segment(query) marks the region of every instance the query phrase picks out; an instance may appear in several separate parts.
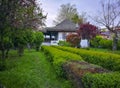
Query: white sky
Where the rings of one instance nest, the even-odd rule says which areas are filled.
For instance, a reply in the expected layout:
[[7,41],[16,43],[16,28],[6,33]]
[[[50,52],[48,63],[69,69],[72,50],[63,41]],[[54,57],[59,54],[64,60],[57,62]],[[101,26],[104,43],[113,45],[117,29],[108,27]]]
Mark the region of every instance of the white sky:
[[[76,6],[77,10],[79,13],[80,15],[82,12],[86,12],[88,14],[86,15],[94,16],[96,13],[97,15],[97,13],[100,8],[100,1],[102,0],[37,0],[39,1],[43,4],[41,6],[43,9],[45,14],[48,13],[47,20],[46,21],[46,25],[49,26],[53,26],[53,19],[54,21],[57,16],[58,10],[60,7],[60,5],[69,3],[77,5]],[[88,17],[88,21],[93,22],[89,19]]]

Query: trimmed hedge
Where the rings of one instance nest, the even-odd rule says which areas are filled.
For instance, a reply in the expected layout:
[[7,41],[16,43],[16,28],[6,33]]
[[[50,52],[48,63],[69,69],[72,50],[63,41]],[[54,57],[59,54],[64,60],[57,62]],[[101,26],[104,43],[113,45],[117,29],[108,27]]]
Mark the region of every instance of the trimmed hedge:
[[116,72],[112,72],[114,73],[110,73],[96,74],[90,74],[92,73],[85,74],[83,78],[82,79],[84,87],[85,88],[120,88],[120,73]]
[[69,63],[65,64],[64,69],[65,67],[68,78],[72,80],[76,86],[75,88],[120,88],[120,73],[118,72],[112,72],[107,70],[95,65],[87,63],[87,62],[71,61],[73,62],[67,62]]
[[65,47],[55,46],[54,47],[62,50],[67,51],[80,55],[82,57],[84,57],[82,58],[86,61],[94,64],[99,65],[107,69],[114,71],[120,71],[120,55],[110,53],[100,52],[92,51],[92,50],[78,49],[69,47]]
[[[67,77],[64,75],[64,71],[65,69],[63,70],[63,66],[68,63],[68,61],[80,61],[80,62],[83,61],[82,58],[79,56],[80,55],[79,52],[82,52],[87,54],[80,54],[85,57],[84,55],[86,55],[91,52],[89,51],[81,49],[79,50],[80,49],[68,48],[68,47],[64,47],[63,49],[62,47],[58,47],[58,46],[56,46],[57,48],[51,47],[51,46],[42,46],[42,49],[48,58],[49,60],[53,65],[55,69],[56,72],[59,77]],[[120,88],[120,73],[119,72],[109,72],[109,73],[102,73],[102,74],[99,74],[97,73],[97,74],[91,74],[91,73],[84,74],[81,78],[79,74],[77,77],[82,79],[82,82],[84,87],[83,88]],[[78,65],[74,65],[78,67],[74,67],[75,69],[79,68]],[[70,52],[62,51],[62,50],[67,50],[67,51],[70,51]],[[74,53],[70,53],[70,52],[74,52]],[[90,56],[86,56],[86,57],[90,57]],[[100,61],[98,57],[98,61]],[[59,50],[59,49],[62,49],[62,50]],[[77,53],[77,54],[74,54],[74,53]],[[77,81],[80,82],[80,80]],[[97,56],[93,53],[94,55]],[[58,50],[57,48],[59,48]],[[78,56],[77,54],[79,54]],[[107,58],[107,57],[104,57]],[[80,86],[78,87],[79,88]],[[78,52],[78,51],[80,51]],[[104,59],[102,58],[102,59]],[[85,51],[86,51],[86,52]],[[114,56],[114,55],[113,55]],[[92,57],[91,57],[92,58]],[[102,61],[102,60],[101,60]],[[70,69],[69,69],[70,70]],[[79,70],[79,69],[78,70]],[[76,71],[76,70],[75,70]],[[70,71],[71,72],[71,71]]]
[[86,73],[90,73],[94,74],[97,73],[101,73],[99,74],[103,73],[108,72],[106,73],[111,72],[99,66],[87,63],[87,62],[72,61],[69,61],[71,62],[66,62],[68,63],[64,64],[63,68],[64,67],[66,74],[68,79],[72,80],[72,81],[74,84],[75,88],[84,88],[83,85],[82,79],[83,77]]
[[79,56],[79,55],[68,52],[63,51],[50,46],[42,46],[41,48],[43,52],[44,50],[44,52],[48,58],[49,60],[53,65],[58,76],[59,76],[63,77],[64,75],[63,69],[62,66],[66,61],[74,60],[77,61],[82,61],[84,60],[80,57],[82,56]]

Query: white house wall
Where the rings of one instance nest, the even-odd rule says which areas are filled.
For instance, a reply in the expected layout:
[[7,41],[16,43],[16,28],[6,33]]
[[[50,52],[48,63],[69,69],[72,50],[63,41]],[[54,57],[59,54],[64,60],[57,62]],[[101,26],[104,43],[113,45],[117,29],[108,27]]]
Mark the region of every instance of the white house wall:
[[80,45],[82,48],[86,48],[90,45],[88,45],[88,40],[86,39],[82,39],[80,43]]
[[63,32],[59,32],[58,35],[58,41],[61,40],[66,40],[64,39],[63,38]]

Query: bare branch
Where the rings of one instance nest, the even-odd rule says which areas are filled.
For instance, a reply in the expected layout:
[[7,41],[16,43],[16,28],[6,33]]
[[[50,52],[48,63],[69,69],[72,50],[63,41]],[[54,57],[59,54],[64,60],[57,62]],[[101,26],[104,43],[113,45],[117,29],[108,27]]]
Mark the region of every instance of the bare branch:
[[112,28],[120,25],[120,20],[119,22],[120,16],[120,0],[119,3],[115,1],[109,0],[106,1],[108,2],[103,1],[101,4],[102,9],[101,13],[102,15],[97,17],[97,19],[95,18],[93,19],[92,17],[93,20],[99,24],[100,24],[106,27],[108,30],[113,31],[115,30]]

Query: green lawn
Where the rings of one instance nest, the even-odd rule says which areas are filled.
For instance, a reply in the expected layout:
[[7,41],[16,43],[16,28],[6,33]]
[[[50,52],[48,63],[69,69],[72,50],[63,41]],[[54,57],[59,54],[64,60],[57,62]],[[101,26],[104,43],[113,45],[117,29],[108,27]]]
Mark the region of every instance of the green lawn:
[[10,58],[8,58],[6,62],[6,66],[7,70],[3,71],[0,72],[0,84],[4,85],[5,87],[6,88],[73,88],[70,83],[70,82],[67,81],[62,79],[58,79],[56,76],[56,74],[52,66],[46,59],[43,53],[41,52],[37,52],[33,51],[29,52],[30,51],[25,51],[25,55],[21,57],[17,57],[19,56],[15,55],[14,56],[15,52],[11,54]]

